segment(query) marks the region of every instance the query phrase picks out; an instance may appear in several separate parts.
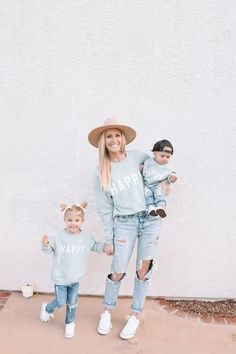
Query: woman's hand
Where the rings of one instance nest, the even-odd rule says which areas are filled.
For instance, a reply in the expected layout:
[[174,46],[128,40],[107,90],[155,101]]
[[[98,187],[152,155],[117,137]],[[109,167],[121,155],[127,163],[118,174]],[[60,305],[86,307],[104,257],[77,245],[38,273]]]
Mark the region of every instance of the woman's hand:
[[44,234],[41,240],[41,244],[42,242],[43,246],[47,246],[49,243],[48,237],[45,233],[45,236]]
[[114,246],[110,244],[105,244],[104,247],[104,252],[109,256],[113,254],[114,250]]

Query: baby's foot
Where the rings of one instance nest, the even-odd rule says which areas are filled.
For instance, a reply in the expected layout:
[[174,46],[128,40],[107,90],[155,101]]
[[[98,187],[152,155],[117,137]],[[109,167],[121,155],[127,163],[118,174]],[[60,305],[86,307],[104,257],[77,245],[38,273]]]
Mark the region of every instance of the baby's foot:
[[156,212],[156,208],[154,207],[149,207],[148,210],[148,214],[152,216],[156,216],[157,215]]
[[165,207],[159,207],[161,206],[155,208],[155,215],[162,217],[160,218],[165,218],[166,216],[166,214]]

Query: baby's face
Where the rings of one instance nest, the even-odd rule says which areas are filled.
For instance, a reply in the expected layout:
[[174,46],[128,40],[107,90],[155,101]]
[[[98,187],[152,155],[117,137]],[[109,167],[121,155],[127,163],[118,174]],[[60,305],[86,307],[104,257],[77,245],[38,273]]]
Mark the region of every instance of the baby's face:
[[155,151],[153,152],[154,158],[154,160],[158,163],[162,165],[168,164],[169,161],[171,156],[171,152],[172,152],[170,148],[168,147],[164,147],[163,151]]

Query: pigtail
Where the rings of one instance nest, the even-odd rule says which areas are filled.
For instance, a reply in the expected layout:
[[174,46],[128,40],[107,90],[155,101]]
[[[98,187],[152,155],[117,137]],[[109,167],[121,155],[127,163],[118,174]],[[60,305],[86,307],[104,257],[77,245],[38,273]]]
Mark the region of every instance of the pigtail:
[[87,201],[82,201],[79,205],[81,207],[83,208],[81,209],[85,209],[88,205]]
[[61,212],[65,213],[66,210],[71,208],[71,206],[67,204],[64,203],[60,204],[60,206]]
[[71,211],[74,210],[80,211],[84,219],[85,209],[86,208],[88,204],[87,201],[84,201],[79,204],[75,204],[73,205],[62,203],[60,206],[61,211],[64,213],[64,217],[68,209],[69,210]]

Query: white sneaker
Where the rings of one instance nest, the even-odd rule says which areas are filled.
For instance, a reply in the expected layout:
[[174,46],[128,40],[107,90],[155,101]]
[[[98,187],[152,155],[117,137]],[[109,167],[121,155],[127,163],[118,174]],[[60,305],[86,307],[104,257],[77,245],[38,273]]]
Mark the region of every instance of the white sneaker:
[[75,323],[73,322],[70,323],[65,325],[65,337],[69,339],[69,338],[73,338],[74,336]]
[[120,333],[120,338],[124,339],[128,339],[132,338],[135,334],[139,326],[140,322],[140,321],[135,315],[129,316],[130,315],[126,316],[126,320],[127,318],[128,320],[126,324]]
[[49,318],[54,318],[54,315],[47,312],[46,309],[47,303],[43,303],[41,307],[40,316],[40,320],[44,322],[47,322],[51,319]]
[[65,329],[65,337],[69,339],[69,338],[73,338],[75,334],[75,322],[69,322],[71,323],[67,323]]
[[105,335],[109,333],[111,328],[112,328],[111,317],[111,313],[109,313],[106,309],[101,315],[101,317],[98,325],[98,329],[97,329],[99,334]]

